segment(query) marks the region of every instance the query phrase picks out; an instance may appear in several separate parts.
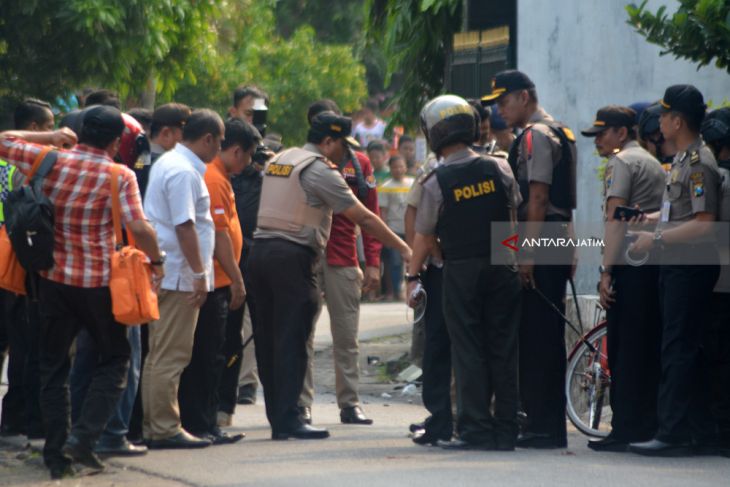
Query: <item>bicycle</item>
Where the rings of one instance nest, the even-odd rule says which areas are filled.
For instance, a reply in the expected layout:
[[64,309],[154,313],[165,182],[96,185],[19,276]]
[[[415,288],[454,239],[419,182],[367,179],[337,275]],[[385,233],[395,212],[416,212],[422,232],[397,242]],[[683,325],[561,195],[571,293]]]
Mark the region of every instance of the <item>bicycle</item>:
[[610,405],[610,392],[611,374],[608,366],[607,345],[607,321],[601,315],[603,310],[599,305],[595,305],[600,312],[595,315],[594,327],[580,338],[576,343],[568,356],[568,362],[566,372],[566,382],[567,414],[569,419],[577,429],[588,436],[597,437],[606,437],[610,432],[610,425],[612,417],[612,411]]

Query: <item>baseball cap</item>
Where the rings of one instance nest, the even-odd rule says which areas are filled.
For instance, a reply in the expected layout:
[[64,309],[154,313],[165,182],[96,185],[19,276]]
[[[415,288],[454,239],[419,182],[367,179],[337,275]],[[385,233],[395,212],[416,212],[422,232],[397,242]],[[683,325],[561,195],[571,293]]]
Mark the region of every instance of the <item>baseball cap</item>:
[[692,85],[686,84],[681,84],[677,85],[673,85],[667,88],[663,97],[659,103],[665,112],[673,111],[689,115],[694,115],[700,112],[704,112],[706,108],[701,92],[697,88]]
[[628,107],[615,105],[611,105],[598,109],[595,119],[591,127],[581,130],[581,134],[587,137],[593,137],[610,127],[625,127],[630,128],[634,126],[636,121],[636,114],[634,110]]
[[511,92],[526,89],[534,88],[535,86],[531,79],[525,74],[517,70],[506,70],[496,74],[492,81],[491,93],[482,97],[481,100],[483,104],[488,104]]
[[348,117],[342,116],[330,111],[324,111],[313,117],[311,121],[311,126],[310,130],[317,133],[337,139],[343,139],[354,148],[359,148],[360,144],[351,136],[352,126],[352,120]]
[[83,115],[83,125],[82,132],[86,132],[87,130],[91,130],[97,133],[103,133],[115,136],[121,136],[125,128],[125,123],[120,110],[114,107],[105,105],[97,105],[92,107],[85,109]]

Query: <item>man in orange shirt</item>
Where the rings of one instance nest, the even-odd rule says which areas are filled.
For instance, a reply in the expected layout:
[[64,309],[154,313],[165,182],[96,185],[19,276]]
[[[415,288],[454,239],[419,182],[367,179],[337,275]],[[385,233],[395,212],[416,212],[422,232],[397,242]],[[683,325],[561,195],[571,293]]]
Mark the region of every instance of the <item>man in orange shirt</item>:
[[233,443],[243,438],[243,434],[230,436],[217,426],[218,386],[225,363],[224,344],[227,332],[226,326],[229,309],[237,309],[244,303],[246,292],[242,275],[238,265],[242,249],[243,240],[230,179],[231,175],[239,173],[251,163],[251,158],[261,138],[259,133],[252,125],[239,119],[229,119],[225,124],[225,137],[221,144],[221,154],[209,164],[204,177],[210,196],[210,206],[215,228],[214,271],[214,291],[210,292],[200,312],[195,332],[192,359],[182,374],[179,392],[180,411],[183,428],[198,437],[207,438],[215,444]]

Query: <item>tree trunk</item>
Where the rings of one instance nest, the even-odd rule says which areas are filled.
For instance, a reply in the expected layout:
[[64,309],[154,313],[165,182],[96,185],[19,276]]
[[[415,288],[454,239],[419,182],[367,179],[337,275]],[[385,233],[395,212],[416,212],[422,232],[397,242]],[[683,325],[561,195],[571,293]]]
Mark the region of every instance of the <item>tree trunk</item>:
[[156,93],[156,78],[152,74],[148,79],[144,90],[141,95],[140,101],[143,108],[154,109],[155,105]]

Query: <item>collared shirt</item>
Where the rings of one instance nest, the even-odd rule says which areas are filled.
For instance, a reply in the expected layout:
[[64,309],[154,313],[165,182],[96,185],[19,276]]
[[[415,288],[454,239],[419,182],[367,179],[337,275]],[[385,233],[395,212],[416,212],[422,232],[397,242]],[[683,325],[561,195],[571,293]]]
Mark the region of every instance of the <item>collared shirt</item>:
[[660,162],[634,140],[625,144],[623,148],[609,159],[604,176],[604,189],[606,201],[612,197],[620,198],[626,201],[626,206],[634,208],[637,204],[643,211],[652,212],[657,210],[661,207],[662,195],[664,190],[665,172]]
[[[212,217],[216,231],[226,231],[231,239],[233,253],[238,264],[240,259],[243,246],[243,238],[235,203],[235,199],[232,186],[225,168],[220,157],[216,157],[207,168],[204,179],[210,195]],[[231,284],[232,280],[225,272],[218,259],[214,259],[214,266],[215,288],[217,289]]]
[[[716,161],[710,150],[701,139],[697,139],[685,150],[675,155],[671,170],[667,178],[662,203],[662,217],[658,228],[663,229],[669,226],[670,222],[683,222],[692,220],[697,213],[707,212],[717,216],[719,207],[720,175]],[[710,237],[700,240],[708,240]]]
[[[527,133],[522,137],[518,148],[517,169],[515,176],[518,181],[537,182],[552,185],[553,170],[561,160],[562,152],[560,141],[546,124],[555,121],[542,107],[538,107],[528,121]],[[548,202],[547,215],[557,214],[568,218],[572,215],[570,210],[556,207],[553,203]],[[526,208],[520,208],[520,218],[525,217]],[[523,201],[525,207],[528,201]]]
[[[423,183],[423,191],[416,218],[415,228],[416,232],[426,235],[431,235],[435,234],[443,203],[443,196],[437,178],[432,176]],[[498,168],[500,170],[504,187],[508,193],[508,207],[516,209],[521,202],[521,198],[518,186],[508,163],[502,159],[494,158]],[[481,156],[472,150],[467,148],[451,154],[443,160],[443,165],[465,164]]]
[[166,252],[165,276],[161,285],[163,289],[189,292],[193,290],[192,269],[183,254],[174,228],[188,221],[193,221],[198,238],[200,256],[211,292],[214,288],[213,269],[213,255],[215,234],[214,225],[210,211],[210,196],[203,177],[206,171],[206,164],[187,147],[178,143],[174,149],[162,155],[152,167],[144,204],[146,213],[157,232],[160,248]]
[[[110,170],[114,163],[105,151],[84,144],[80,144],[69,150],[58,149],[58,159],[41,186],[54,206],[55,227],[54,268],[40,273],[43,277],[56,282],[76,287],[91,288],[108,286],[112,254],[114,250],[115,242],[112,218],[111,183]],[[145,219],[138,186],[133,171],[121,164],[121,179],[119,188],[122,224]],[[43,147],[10,137],[4,139],[0,145],[0,157],[13,164],[24,174],[29,173],[36,158]]]

